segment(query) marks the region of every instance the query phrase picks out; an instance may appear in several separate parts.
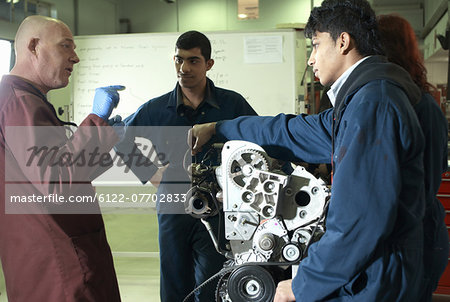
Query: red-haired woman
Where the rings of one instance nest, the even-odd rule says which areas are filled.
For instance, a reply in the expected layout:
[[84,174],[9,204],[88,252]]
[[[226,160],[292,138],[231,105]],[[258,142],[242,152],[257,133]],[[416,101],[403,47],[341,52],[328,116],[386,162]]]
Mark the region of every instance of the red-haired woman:
[[424,161],[426,205],[424,222],[424,249],[425,281],[423,294],[418,301],[431,301],[433,292],[436,288],[441,275],[444,271],[448,261],[449,245],[449,239],[446,226],[444,222],[445,212],[442,205],[436,197],[441,181],[441,176],[448,168],[447,154],[448,123],[442,111],[430,93],[433,87],[427,80],[423,57],[419,49],[414,30],[407,20],[397,15],[382,15],[377,17],[380,33],[380,37],[384,47],[385,54],[388,60],[401,66],[408,71],[412,79],[422,89],[422,97],[420,102],[414,107],[425,137],[426,143],[424,153]]

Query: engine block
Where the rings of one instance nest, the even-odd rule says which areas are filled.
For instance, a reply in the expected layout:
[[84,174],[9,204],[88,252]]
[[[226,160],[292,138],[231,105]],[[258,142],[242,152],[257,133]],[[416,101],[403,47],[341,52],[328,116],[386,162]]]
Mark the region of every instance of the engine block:
[[223,222],[228,250],[220,251],[217,237],[210,231],[213,240],[217,249],[230,259],[226,264],[217,287],[216,300],[223,302],[236,302],[271,301],[275,292],[276,284],[280,280],[293,277],[296,272],[295,268],[302,259],[307,256],[307,249],[311,242],[318,241],[325,231],[324,216],[331,189],[323,182],[298,165],[290,175],[281,171],[279,163],[267,155],[263,148],[253,143],[245,141],[229,141],[223,145],[220,157],[222,163],[216,167],[206,167],[201,164],[194,164],[192,168],[193,188],[186,206],[186,212],[203,220],[206,226],[205,218],[216,214],[223,215]]

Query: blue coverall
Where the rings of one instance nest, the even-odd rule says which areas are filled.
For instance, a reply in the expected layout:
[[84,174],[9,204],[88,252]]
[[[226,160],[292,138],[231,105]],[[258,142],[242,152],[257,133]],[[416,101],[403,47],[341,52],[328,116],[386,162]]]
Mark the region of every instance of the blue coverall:
[[[159,232],[160,266],[161,273],[160,280],[160,288],[161,302],[180,302],[197,286],[222,269],[225,258],[216,251],[209,235],[201,221],[186,214],[166,214],[170,213],[184,213],[184,205],[179,203],[182,208],[171,212],[173,204],[164,204],[166,208],[159,208],[158,214]],[[235,118],[244,115],[256,115],[256,113],[243,97],[236,92],[216,87],[211,80],[207,78],[207,87],[204,101],[195,111],[183,105],[179,84],[171,92],[151,100],[144,104],[133,114],[125,119],[126,126],[191,126],[195,124]],[[168,150],[164,151],[168,155],[169,165],[158,188],[158,192],[160,196],[178,193],[186,193],[190,186],[189,184],[171,183],[174,178],[173,175],[179,175],[182,168],[182,158],[177,154],[178,149],[184,150],[183,142],[187,146],[187,140],[185,136],[182,142],[169,142]],[[215,301],[214,295],[216,285],[213,281],[206,286],[201,288],[195,295],[196,301]],[[139,178],[144,183],[150,179],[156,171],[155,167],[140,167],[133,166],[132,170]],[[167,139],[167,135],[160,133],[141,133],[137,135],[154,140],[162,140]],[[208,148],[205,147],[203,152],[197,155],[192,161],[201,162]],[[218,217],[208,219],[217,232]],[[156,142],[157,148],[166,144]],[[129,139],[120,145],[130,144]],[[119,144],[116,148],[120,151],[121,147]]]
[[426,207],[424,221],[424,251],[425,283],[423,287],[423,293],[420,300],[422,302],[431,302],[432,298],[432,293],[436,290],[439,280],[447,265],[449,253],[449,240],[448,231],[444,220],[446,214],[442,205],[436,196],[440,186],[443,172],[447,171],[448,165],[447,155],[448,153],[448,123],[442,111],[432,96],[428,93],[423,93],[420,102],[414,106],[417,115],[426,140],[424,154],[425,187]]
[[339,91],[334,108],[315,115],[307,116],[279,115],[275,117],[243,117],[230,121],[219,122],[216,126],[216,133],[230,139],[246,140],[260,144],[272,157],[295,161],[299,160],[312,163],[330,163],[332,158],[334,172],[330,204],[326,220],[326,232],[320,240],[310,246],[308,257],[301,262],[292,286],[297,301],[360,301],[369,302],[416,301],[423,282],[423,231],[422,222],[425,207],[423,158],[424,138],[413,106],[420,100],[420,91],[404,70],[380,57],[374,56],[367,59],[355,68]]

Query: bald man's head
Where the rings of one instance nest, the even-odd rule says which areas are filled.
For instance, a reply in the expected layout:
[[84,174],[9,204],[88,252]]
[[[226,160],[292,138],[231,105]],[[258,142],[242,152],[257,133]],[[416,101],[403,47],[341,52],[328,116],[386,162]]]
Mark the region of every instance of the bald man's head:
[[40,38],[45,32],[48,27],[58,25],[63,26],[67,26],[62,22],[53,18],[35,15],[25,18],[19,27],[15,37],[15,47],[16,55],[23,52],[30,38]]
[[47,93],[49,90],[63,87],[68,84],[68,79],[73,69],[73,65],[80,62],[75,52],[75,46],[73,36],[66,24],[59,20],[47,17],[35,15],[27,17],[20,25],[16,35],[15,45],[16,57],[16,63],[11,73],[27,79],[35,83],[42,92]]

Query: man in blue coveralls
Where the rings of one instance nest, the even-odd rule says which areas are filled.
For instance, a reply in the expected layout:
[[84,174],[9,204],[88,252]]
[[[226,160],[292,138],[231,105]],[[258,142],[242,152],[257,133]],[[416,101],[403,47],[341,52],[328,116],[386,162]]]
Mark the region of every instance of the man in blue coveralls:
[[243,117],[232,120],[195,126],[191,133],[194,139],[193,153],[198,152],[206,141],[215,133],[230,139],[243,139],[259,144],[273,157],[286,160],[333,164],[332,194],[326,219],[326,232],[319,241],[311,245],[307,257],[301,262],[295,279],[279,282],[274,302],[291,301],[390,301],[417,301],[423,276],[423,251],[424,179],[423,160],[424,138],[413,107],[420,99],[421,93],[406,71],[382,58],[375,14],[366,0],[325,0],[320,6],[313,9],[305,29],[306,36],[312,39],[312,51],[308,63],[322,84],[330,87],[328,94],[334,107],[316,115],[301,115],[297,116],[281,114],[274,117]]
[[[178,82],[173,91],[151,100],[144,104],[133,114],[124,121],[128,129],[126,137],[122,143],[116,146],[116,150],[121,151],[126,150],[134,142],[130,140],[129,130],[135,128],[132,140],[135,136],[148,137],[153,143],[159,137],[166,138],[164,134],[146,133],[145,128],[136,126],[191,126],[195,124],[235,118],[244,115],[256,115],[256,113],[241,95],[236,92],[216,87],[211,80],[206,77],[206,73],[213,66],[214,61],[211,57],[211,45],[209,39],[202,33],[195,31],[188,31],[180,36],[176,43],[174,59]],[[161,302],[181,302],[194,289],[223,268],[225,258],[216,251],[212,241],[205,227],[200,220],[184,214],[184,207],[180,208],[175,204],[161,204],[158,210],[160,260],[161,275],[160,280]],[[186,193],[188,187],[171,183],[174,175],[179,174],[181,158],[175,159],[169,155],[169,164],[163,175],[158,190],[159,196],[167,198],[179,193]],[[147,167],[131,165],[131,169],[139,178],[144,183],[150,180],[158,182],[158,170],[156,166]],[[211,282],[196,292],[195,297],[196,301],[215,301],[215,282]],[[172,143],[169,153],[181,148],[177,143]],[[217,227],[218,216],[209,219],[210,224]],[[204,154],[199,153],[194,160],[198,162],[203,159]],[[163,147],[157,143],[155,147]],[[145,133],[139,133],[141,128]],[[183,142],[187,143],[184,136]]]

